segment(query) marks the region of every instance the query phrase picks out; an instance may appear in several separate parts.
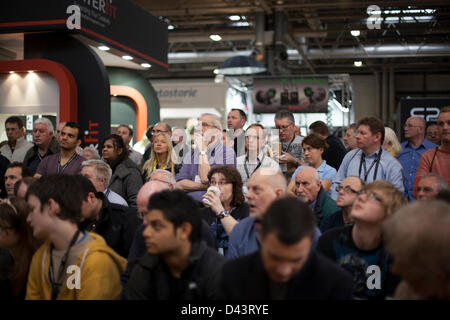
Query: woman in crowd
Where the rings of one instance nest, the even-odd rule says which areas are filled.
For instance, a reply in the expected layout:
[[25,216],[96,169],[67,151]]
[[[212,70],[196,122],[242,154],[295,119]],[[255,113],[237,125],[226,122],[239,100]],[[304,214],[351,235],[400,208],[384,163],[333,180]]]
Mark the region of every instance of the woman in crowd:
[[[308,166],[314,167],[318,172],[321,178],[322,186],[327,193],[332,185],[332,182],[336,174],[336,170],[332,167],[328,165],[325,160],[321,157],[328,147],[328,144],[322,139],[316,135],[310,134],[304,138],[302,142],[302,146],[304,151],[305,160]],[[293,174],[288,186],[288,194],[295,197],[295,178],[297,174],[302,166],[299,166]]]
[[22,199],[14,199],[10,202],[8,199],[0,204],[0,300],[9,299],[24,299],[29,267],[33,255],[37,247],[37,244],[32,235],[32,231],[26,220],[29,211],[26,201]]
[[206,207],[202,209],[204,218],[211,227],[214,233],[216,240],[216,245],[220,253],[225,255],[228,248],[228,237],[232,230],[239,220],[246,218],[249,214],[249,208],[248,204],[244,202],[244,196],[242,190],[242,180],[239,171],[233,166],[216,166],[209,171],[208,176],[209,185],[217,187],[220,191],[220,197],[215,190],[211,190],[205,193],[203,197],[203,202]]
[[172,144],[171,139],[166,133],[161,132],[154,134],[153,139],[153,143],[151,151],[151,155],[149,160],[145,162],[142,168],[143,173],[144,181],[148,180],[152,172],[158,169],[166,170],[170,172],[174,175],[176,175],[181,167],[181,163],[176,166],[173,160],[175,156],[173,153],[173,148]]
[[392,258],[385,250],[383,243],[383,231],[382,226],[385,220],[394,214],[399,208],[407,203],[407,198],[389,182],[384,180],[378,180],[367,185],[360,193],[354,204],[350,214],[355,224],[329,230],[320,237],[317,249],[352,274],[354,282],[354,298],[359,299],[384,299],[388,296],[392,296],[400,279],[392,274]]
[[102,149],[102,158],[108,163],[112,170],[112,174],[108,188],[117,193],[125,199],[130,207],[136,207],[136,197],[139,190],[143,183],[141,174],[137,166],[132,160],[128,158],[128,152],[121,137],[115,134],[113,134],[103,140]]
[[397,158],[398,154],[401,152],[402,148],[400,143],[395,133],[391,128],[387,127],[385,127],[385,136],[383,144],[383,148],[390,153],[393,157]]

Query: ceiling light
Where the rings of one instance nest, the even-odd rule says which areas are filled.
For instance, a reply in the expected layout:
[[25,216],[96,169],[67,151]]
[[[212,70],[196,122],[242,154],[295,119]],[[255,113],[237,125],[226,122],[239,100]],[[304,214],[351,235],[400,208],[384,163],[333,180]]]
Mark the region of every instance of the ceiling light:
[[33,73],[34,71],[33,70],[29,70],[28,73]]
[[362,65],[362,61],[354,61],[354,66],[357,67],[361,67]]
[[14,74],[16,72],[13,71],[9,71],[9,74]]
[[108,51],[111,49],[107,46],[101,45],[103,46],[99,46],[98,49],[102,51]]
[[118,96],[116,95],[118,94],[113,94],[114,97]]
[[235,21],[239,21],[241,19],[239,15],[234,15],[227,17],[230,19],[228,20]]
[[121,57],[123,58],[121,59],[128,60],[133,60],[133,57],[126,55]]
[[146,63],[142,63],[141,66],[145,68],[149,68],[152,66],[150,64]]
[[215,41],[219,41],[223,38],[221,36],[216,34],[213,34],[209,36],[211,40]]
[[360,36],[360,31],[358,30],[351,30],[350,32],[352,36],[356,37]]
[[172,25],[168,25],[168,30],[173,30],[175,27]]

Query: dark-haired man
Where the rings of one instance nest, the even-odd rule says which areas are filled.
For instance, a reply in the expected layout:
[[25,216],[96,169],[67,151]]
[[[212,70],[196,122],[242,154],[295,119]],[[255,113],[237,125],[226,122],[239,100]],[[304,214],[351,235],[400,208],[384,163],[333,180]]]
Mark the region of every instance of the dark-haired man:
[[143,234],[147,252],[134,269],[123,293],[124,299],[173,300],[205,300],[218,298],[218,282],[220,274],[220,270],[225,258],[205,244],[201,239],[202,217],[197,203],[183,192],[176,190],[156,193],[150,199],[144,221],[145,227]]
[[404,192],[404,186],[403,182],[404,176],[403,169],[400,162],[382,148],[384,137],[384,125],[382,121],[375,117],[367,117],[362,119],[358,122],[357,139],[357,144],[358,148],[350,151],[346,154],[336,175],[331,188],[331,196],[335,201],[339,193],[335,190],[345,178],[351,176],[356,176],[361,178],[365,184],[378,180],[386,180],[392,183],[399,191]]
[[22,163],[18,162],[14,162],[10,164],[9,164],[5,173],[4,178],[5,183],[5,187],[7,194],[7,199],[11,199],[15,197],[14,190],[15,183],[19,180],[25,177],[30,177],[31,173],[29,169]]
[[81,215],[81,203],[78,198],[73,196],[77,192],[78,186],[74,177],[69,175],[47,175],[30,185],[26,194],[26,198],[31,210],[27,219],[33,230],[33,236],[38,239],[45,240],[44,244],[39,248],[33,257],[30,268],[26,292],[26,300],[69,300],[118,299],[120,292],[120,275],[125,269],[126,261],[107,245],[102,237],[96,234],[80,231],[78,227]]
[[41,161],[34,177],[39,178],[44,175],[49,174],[80,174],[82,167],[82,162],[86,160],[86,159],[76,153],[76,149],[81,143],[82,137],[82,133],[78,124],[73,122],[67,122],[60,132],[60,152],[46,157]]
[[28,142],[23,135],[23,122],[18,116],[12,116],[7,118],[5,122],[5,129],[8,141],[7,143],[0,148],[0,153],[5,157],[11,162],[23,162],[25,156],[29,149],[33,147],[32,143]]
[[312,241],[315,230],[315,218],[308,206],[293,198],[285,198],[273,202],[262,219],[260,230],[261,246],[260,250],[252,254],[226,263],[222,269],[221,291],[223,299],[240,300],[264,300],[271,299],[275,300],[288,299],[323,300],[340,300],[352,298],[353,285],[351,276],[312,248]]
[[247,120],[247,116],[243,110],[239,109],[232,109],[228,114],[227,119],[228,135],[232,138],[234,142],[233,147],[237,157],[241,156],[241,155],[245,154],[245,137],[244,133],[243,128]]
[[138,166],[140,166],[143,158],[142,154],[141,154],[130,147],[130,143],[133,138],[133,131],[128,125],[122,124],[118,127],[117,131],[117,135],[121,136],[127,149],[129,153],[129,158]]

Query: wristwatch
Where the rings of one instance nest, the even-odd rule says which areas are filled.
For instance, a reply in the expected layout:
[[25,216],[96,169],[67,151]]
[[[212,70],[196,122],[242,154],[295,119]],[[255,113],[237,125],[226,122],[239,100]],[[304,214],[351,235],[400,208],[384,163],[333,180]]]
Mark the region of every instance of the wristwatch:
[[227,211],[224,211],[220,212],[217,216],[220,220],[228,216],[229,214],[229,212]]

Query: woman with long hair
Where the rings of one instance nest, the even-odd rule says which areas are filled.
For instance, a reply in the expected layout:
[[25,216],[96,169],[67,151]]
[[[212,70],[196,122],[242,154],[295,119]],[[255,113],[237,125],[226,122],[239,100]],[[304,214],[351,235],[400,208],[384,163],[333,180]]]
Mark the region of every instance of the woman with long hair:
[[249,207],[244,198],[242,187],[243,185],[240,173],[234,166],[215,166],[209,171],[208,176],[209,185],[217,187],[220,191],[220,195],[214,190],[210,190],[203,195],[203,203],[206,207],[202,209],[205,221],[211,226],[216,239],[216,246],[221,254],[225,255],[228,248],[228,237],[232,230],[239,220],[246,218],[249,214]]
[[383,242],[383,222],[390,217],[401,207],[407,203],[406,197],[389,182],[384,180],[376,180],[363,188],[353,205],[350,215],[355,224],[328,230],[320,237],[317,249],[332,260],[352,274],[354,282],[354,298],[359,299],[383,299],[393,295],[400,279],[392,274],[392,259],[385,249]]
[[164,132],[160,132],[153,135],[153,142],[151,152],[150,159],[145,162],[142,168],[143,176],[145,181],[148,180],[152,172],[158,169],[161,169],[169,171],[174,175],[176,175],[180,169],[180,165],[176,165],[173,160],[175,156],[170,136]]
[[390,153],[393,157],[397,158],[397,157],[402,150],[401,144],[400,143],[395,133],[391,128],[387,127],[385,127],[385,136],[383,144],[383,148]]
[[29,211],[28,205],[25,200],[16,198],[10,201],[8,200],[0,203],[0,296],[0,300],[5,299],[24,299],[29,268],[33,254],[37,248],[37,243],[32,235],[32,230],[26,221]]
[[[302,142],[302,146],[304,151],[305,160],[308,166],[315,168],[318,172],[325,192],[328,192],[332,184],[332,182],[336,174],[336,170],[332,167],[328,165],[324,159],[322,158],[323,154],[328,148],[328,144],[323,139],[318,136],[314,134],[310,134],[304,138]],[[294,173],[288,185],[288,194],[295,197],[295,179],[297,174],[302,166],[299,166]]]
[[119,135],[113,134],[104,139],[102,146],[102,159],[108,163],[112,170],[112,174],[108,188],[109,189],[117,193],[125,199],[130,207],[136,207],[136,198],[139,190],[143,183],[140,172],[136,164],[132,160],[128,158],[128,151],[124,144],[123,140]]

